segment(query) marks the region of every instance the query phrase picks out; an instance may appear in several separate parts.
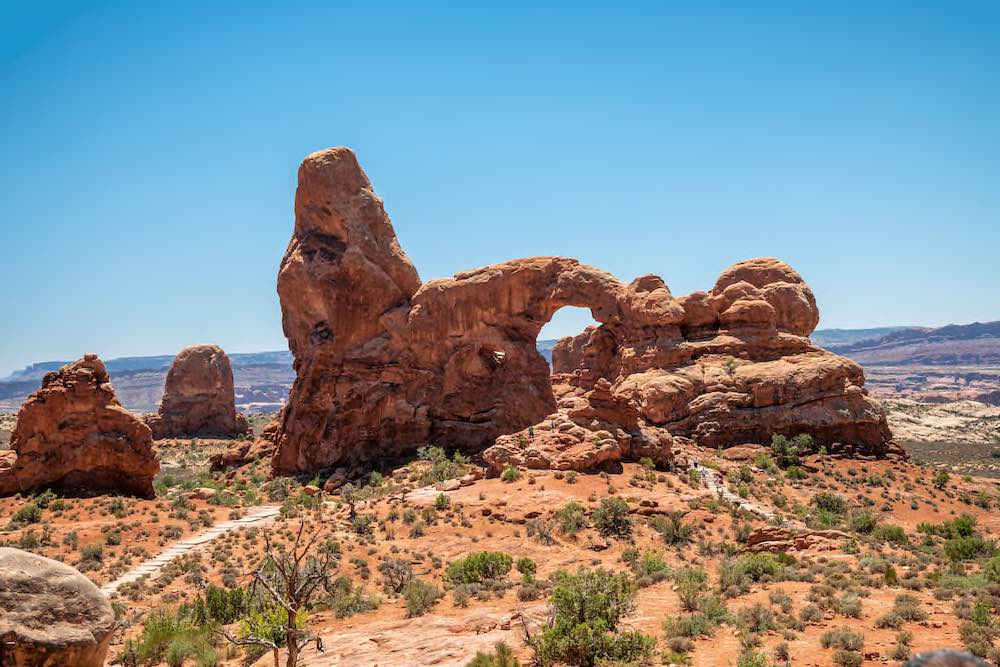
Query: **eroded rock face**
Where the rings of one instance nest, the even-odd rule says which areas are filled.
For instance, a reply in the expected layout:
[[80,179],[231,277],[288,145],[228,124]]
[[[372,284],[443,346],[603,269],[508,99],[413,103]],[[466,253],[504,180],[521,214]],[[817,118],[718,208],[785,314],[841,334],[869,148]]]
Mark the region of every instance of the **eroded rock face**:
[[102,667],[116,626],[114,614],[109,601],[96,585],[75,569],[57,561],[17,549],[0,547],[0,660],[0,664],[13,667]]
[[[769,441],[773,433],[809,432],[821,443],[849,442],[876,454],[889,450],[890,437],[881,408],[867,397],[859,365],[810,345],[808,338],[819,318],[813,294],[793,269],[776,258],[743,262],[725,271],[711,291],[675,298],[661,277],[645,275],[626,286],[606,272],[558,256],[513,260],[421,284],[414,267],[399,246],[387,214],[351,151],[340,147],[308,156],[299,170],[295,230],[278,275],[284,329],[294,356],[297,378],[272,439],[277,446],[272,465],[280,473],[305,472],[406,452],[429,442],[480,451],[494,470],[509,462],[534,467],[584,468],[630,456],[668,460],[675,437],[710,446]],[[554,378],[534,346],[539,331],[559,307],[588,307],[599,325],[554,350]]]
[[159,461],[153,449],[150,429],[143,421],[123,408],[118,402],[103,362],[95,355],[90,354],[44,377],[41,388],[27,399],[19,411],[6,459],[0,460],[0,495],[49,488],[81,488],[93,490],[110,490],[153,498],[153,478],[159,469]]
[[177,354],[167,375],[163,396],[158,413],[146,416],[146,420],[156,439],[186,436],[206,437],[211,436],[228,438],[246,434],[250,430],[246,417],[236,412],[233,374],[229,358],[221,348],[215,345],[195,345],[186,348]]

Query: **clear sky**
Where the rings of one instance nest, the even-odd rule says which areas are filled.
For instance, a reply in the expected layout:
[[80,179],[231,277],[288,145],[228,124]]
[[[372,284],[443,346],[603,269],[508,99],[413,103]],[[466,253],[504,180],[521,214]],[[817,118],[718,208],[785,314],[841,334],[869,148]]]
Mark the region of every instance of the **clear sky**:
[[[75,358],[90,350],[105,357],[172,353],[193,342],[215,342],[234,352],[284,348],[275,273],[291,231],[296,167],[304,154],[333,145],[353,146],[386,205],[404,247],[425,279],[529,254],[575,256],[627,280],[647,272],[662,275],[676,295],[710,287],[719,272],[735,261],[761,255],[780,256],[799,270],[817,294],[824,328],[960,322],[1000,319],[1000,3],[993,0],[566,2],[101,2],[33,2],[0,2],[0,215],[3,237],[0,375],[34,361]],[[553,337],[577,332],[585,319],[565,316],[545,331]]]

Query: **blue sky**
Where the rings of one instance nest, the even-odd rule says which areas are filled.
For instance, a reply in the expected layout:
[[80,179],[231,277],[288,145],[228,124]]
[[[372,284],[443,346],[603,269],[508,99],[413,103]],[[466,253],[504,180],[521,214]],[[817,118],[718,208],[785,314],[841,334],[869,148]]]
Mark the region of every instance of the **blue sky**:
[[[967,0],[599,3],[161,2],[0,3],[0,219],[3,225],[4,316],[0,320],[0,375],[27,363],[97,352],[105,357],[171,353],[192,342],[217,342],[233,352],[285,348],[275,287],[277,266],[291,232],[295,170],[304,154],[333,145],[353,146],[392,216],[401,242],[425,280],[496,261],[544,253],[574,256],[628,279],[648,272],[662,275],[676,295],[710,287],[718,273],[738,259],[776,255],[796,266],[817,293],[824,328],[1000,319],[1000,2]],[[574,334],[587,318],[560,314],[546,335]]]

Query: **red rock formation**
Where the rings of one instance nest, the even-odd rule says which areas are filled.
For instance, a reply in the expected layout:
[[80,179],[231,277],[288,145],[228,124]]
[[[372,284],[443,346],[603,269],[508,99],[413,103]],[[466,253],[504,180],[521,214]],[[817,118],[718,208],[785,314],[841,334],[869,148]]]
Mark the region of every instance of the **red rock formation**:
[[[609,274],[566,258],[538,257],[492,265],[421,285],[416,271],[399,246],[387,214],[351,151],[340,147],[308,156],[299,170],[295,230],[279,272],[278,287],[285,328],[298,376],[272,439],[277,446],[272,465],[281,473],[302,472],[410,451],[427,442],[481,451],[494,469],[508,462],[534,466],[589,467],[625,456],[669,459],[672,440],[678,437],[709,446],[765,441],[774,433],[810,432],[820,443],[848,442],[874,452],[886,451],[890,437],[881,408],[866,396],[858,365],[812,346],[807,338],[819,319],[813,295],[796,271],[776,259],[750,260],[725,271],[712,291],[675,299],[661,278],[646,275],[625,286]],[[535,348],[536,335],[557,309],[567,305],[587,307],[601,325],[566,343],[558,362],[558,403],[545,362]]]
[[152,481],[159,468],[158,459],[153,449],[150,430],[141,420],[123,408],[118,402],[103,363],[92,353],[45,376],[41,388],[26,400],[19,412],[6,457],[0,460],[0,495],[57,487],[105,489],[147,497],[154,496]]
[[221,348],[215,345],[194,345],[181,350],[175,358],[167,375],[163,395],[158,413],[145,416],[155,439],[188,436],[199,436],[234,437],[247,434],[249,430],[248,422],[243,415],[236,412],[233,374],[228,356]]

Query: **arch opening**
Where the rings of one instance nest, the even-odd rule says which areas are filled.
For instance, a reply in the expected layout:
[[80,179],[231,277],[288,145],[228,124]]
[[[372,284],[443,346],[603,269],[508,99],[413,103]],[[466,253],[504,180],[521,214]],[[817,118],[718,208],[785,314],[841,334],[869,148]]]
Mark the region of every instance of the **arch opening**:
[[537,336],[536,345],[539,352],[549,365],[550,373],[554,372],[553,359],[553,352],[559,342],[567,338],[575,337],[592,327],[597,327],[601,324],[595,320],[589,307],[563,306],[557,310],[549,321],[542,328]]

